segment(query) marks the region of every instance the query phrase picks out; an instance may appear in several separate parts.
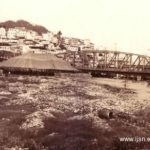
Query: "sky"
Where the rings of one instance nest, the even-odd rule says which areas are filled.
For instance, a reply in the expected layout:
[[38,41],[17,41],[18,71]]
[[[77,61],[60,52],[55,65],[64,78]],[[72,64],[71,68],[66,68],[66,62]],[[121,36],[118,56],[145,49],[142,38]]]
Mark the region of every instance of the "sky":
[[56,32],[61,30],[64,36],[75,37],[85,39],[89,39],[95,44],[97,48],[104,49],[111,49],[121,51],[138,53],[139,54],[150,54],[150,0],[0,0],[0,22],[8,20],[17,20],[22,19],[30,22],[34,24],[44,25],[48,30]]

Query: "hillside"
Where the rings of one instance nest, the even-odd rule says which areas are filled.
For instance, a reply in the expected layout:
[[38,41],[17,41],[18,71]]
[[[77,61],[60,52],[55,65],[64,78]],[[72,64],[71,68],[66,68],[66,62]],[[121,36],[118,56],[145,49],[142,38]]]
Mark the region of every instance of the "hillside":
[[24,20],[20,20],[16,21],[8,20],[9,21],[1,22],[0,23],[0,27],[4,27],[8,29],[9,28],[20,27],[24,27],[29,30],[32,30],[40,34],[45,33],[49,30],[43,26],[39,25],[34,25]]

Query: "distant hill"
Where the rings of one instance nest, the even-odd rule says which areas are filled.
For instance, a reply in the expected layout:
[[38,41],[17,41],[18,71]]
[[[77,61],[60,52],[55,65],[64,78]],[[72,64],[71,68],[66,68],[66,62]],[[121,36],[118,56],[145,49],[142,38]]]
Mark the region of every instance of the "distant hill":
[[2,22],[0,22],[0,27],[5,27],[6,29],[10,28],[19,27],[24,27],[29,30],[32,30],[40,34],[40,36],[43,32],[44,33],[48,32],[48,28],[47,30],[44,26],[38,25],[34,25],[24,20],[13,21],[9,20],[8,21]]

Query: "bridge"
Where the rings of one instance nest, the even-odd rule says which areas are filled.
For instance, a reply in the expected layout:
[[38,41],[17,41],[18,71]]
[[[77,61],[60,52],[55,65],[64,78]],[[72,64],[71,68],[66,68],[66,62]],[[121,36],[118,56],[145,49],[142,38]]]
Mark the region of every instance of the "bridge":
[[69,51],[63,55],[64,59],[69,62],[75,67],[81,71],[84,72],[90,72],[94,75],[95,74],[104,74],[102,73],[111,74],[118,74],[133,75],[137,75],[146,76],[146,75],[150,76],[150,56],[141,55],[132,53],[122,52],[117,51],[101,50],[90,50],[86,51],[79,51],[73,52]]

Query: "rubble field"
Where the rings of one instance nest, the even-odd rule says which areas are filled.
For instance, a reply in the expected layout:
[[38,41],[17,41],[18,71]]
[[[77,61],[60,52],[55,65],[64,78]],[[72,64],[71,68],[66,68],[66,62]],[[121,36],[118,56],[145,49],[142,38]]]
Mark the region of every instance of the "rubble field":
[[150,148],[150,142],[146,141],[142,141],[124,142],[120,141],[120,138],[125,137],[143,137],[147,138],[150,137],[150,117],[149,119],[150,111],[150,91],[149,84],[143,81],[139,82],[133,81],[126,81],[118,79],[94,78],[87,74],[58,74],[55,76],[29,76],[13,75],[6,77],[0,77],[0,149],[3,150],[122,150]]

